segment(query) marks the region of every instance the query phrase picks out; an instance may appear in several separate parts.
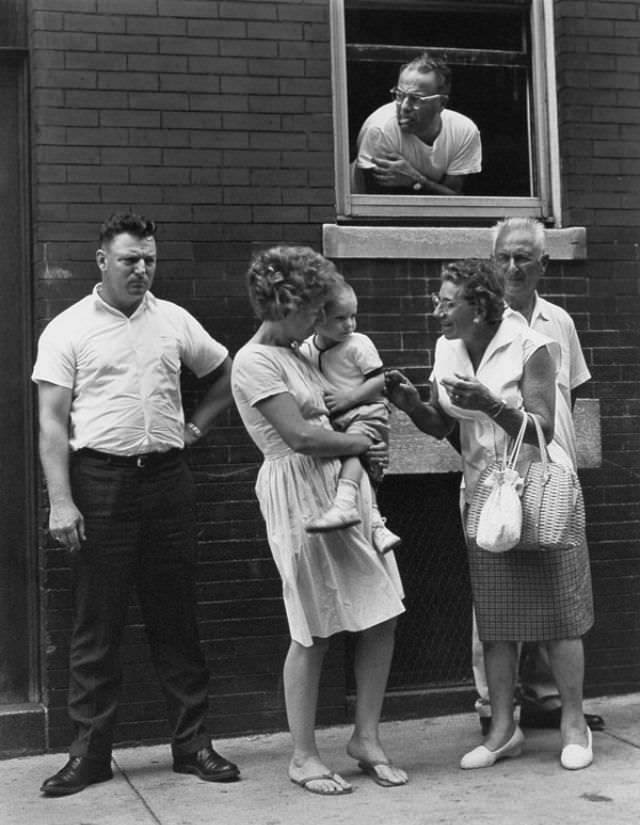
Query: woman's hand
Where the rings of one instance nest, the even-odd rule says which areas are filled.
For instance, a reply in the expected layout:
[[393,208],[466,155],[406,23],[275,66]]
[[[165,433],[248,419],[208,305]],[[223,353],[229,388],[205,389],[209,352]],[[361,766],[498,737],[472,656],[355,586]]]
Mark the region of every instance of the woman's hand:
[[452,379],[440,379],[440,383],[447,393],[452,404],[462,409],[476,410],[488,413],[501,403],[487,387],[473,376],[467,376],[456,373]]
[[371,467],[375,469],[380,468],[384,470],[388,467],[389,461],[389,449],[387,444],[382,441],[378,441],[371,444],[365,453],[365,455]]
[[417,389],[405,375],[398,370],[388,370],[384,372],[385,384],[385,393],[388,399],[397,407],[408,414],[422,403]]

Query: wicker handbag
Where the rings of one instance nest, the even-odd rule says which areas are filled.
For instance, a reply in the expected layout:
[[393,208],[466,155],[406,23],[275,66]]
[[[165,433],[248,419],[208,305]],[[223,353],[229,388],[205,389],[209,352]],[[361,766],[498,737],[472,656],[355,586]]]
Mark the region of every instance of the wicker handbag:
[[[522,524],[520,540],[515,548],[525,550],[557,550],[574,548],[583,542],[585,529],[585,511],[580,483],[574,470],[570,467],[551,461],[540,425],[535,415],[526,414],[533,422],[537,432],[540,460],[532,461],[518,467],[524,481],[521,499],[522,511]],[[480,475],[467,513],[466,532],[469,540],[477,544],[478,525],[482,509],[490,494],[493,485],[487,481],[497,471],[504,467],[504,460],[493,462]],[[508,460],[515,466],[522,440],[517,437]],[[526,416],[520,432],[523,436]]]
[[522,497],[523,523],[519,549],[561,550],[574,548],[584,542],[585,528],[585,512],[581,486],[576,473],[571,467],[551,461],[537,416],[528,414],[536,428],[541,461],[531,461],[527,467],[520,467],[524,480],[524,488]]

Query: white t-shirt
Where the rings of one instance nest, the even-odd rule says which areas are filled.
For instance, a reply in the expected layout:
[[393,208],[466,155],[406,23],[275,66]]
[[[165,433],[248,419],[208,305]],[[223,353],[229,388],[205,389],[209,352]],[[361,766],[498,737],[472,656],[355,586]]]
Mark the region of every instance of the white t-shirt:
[[300,350],[314,365],[322,374],[333,388],[339,390],[347,390],[355,388],[363,384],[367,376],[379,370],[384,366],[375,346],[369,337],[361,333],[353,332],[345,340],[325,350],[320,350],[315,342],[315,336],[311,336],[300,345]]
[[371,168],[371,158],[386,152],[400,153],[416,170],[438,183],[445,175],[463,175],[481,172],[482,154],[480,133],[475,123],[463,114],[447,109],[441,111],[442,129],[431,147],[415,135],[401,130],[396,117],[396,104],[391,102],[374,111],[363,124],[358,137],[358,151],[357,166],[362,169]]
[[129,317],[103,301],[95,287],[93,292],[55,317],[40,335],[37,358],[32,375],[33,382],[43,381],[73,390],[70,418],[70,446],[74,450],[86,447],[113,454],[130,455],[183,447],[184,416],[180,388],[181,362],[199,377],[206,375],[221,365],[228,356],[228,350],[209,335],[193,316],[176,304],[156,298],[147,292],[139,307]]

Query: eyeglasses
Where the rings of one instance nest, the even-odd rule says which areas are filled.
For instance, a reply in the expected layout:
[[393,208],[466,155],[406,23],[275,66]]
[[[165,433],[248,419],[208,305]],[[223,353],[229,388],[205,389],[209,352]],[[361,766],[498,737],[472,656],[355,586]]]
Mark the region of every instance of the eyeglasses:
[[538,260],[522,254],[509,255],[505,253],[499,253],[494,256],[494,260],[497,266],[501,268],[507,268],[513,259],[514,266],[519,269],[528,265],[539,262]]
[[441,312],[448,314],[456,307],[462,303],[461,301],[455,301],[448,299],[441,299],[439,295],[434,293],[430,296],[432,303],[434,312]]
[[427,102],[431,101],[444,96],[441,94],[437,94],[425,96],[414,94],[394,86],[390,91],[390,93],[395,102],[402,104],[406,98],[406,100],[410,108],[415,110],[420,108],[420,106]]

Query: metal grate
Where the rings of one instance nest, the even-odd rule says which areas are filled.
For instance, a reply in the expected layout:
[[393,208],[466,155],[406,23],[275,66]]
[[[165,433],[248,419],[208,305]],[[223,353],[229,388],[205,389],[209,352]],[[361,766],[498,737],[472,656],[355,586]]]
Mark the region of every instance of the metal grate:
[[458,508],[460,473],[387,476],[378,493],[381,512],[388,518],[388,526],[404,539],[396,554],[405,590],[406,613],[399,619],[394,657],[388,688],[397,690],[440,686],[467,685],[471,680],[471,595],[466,552]]

